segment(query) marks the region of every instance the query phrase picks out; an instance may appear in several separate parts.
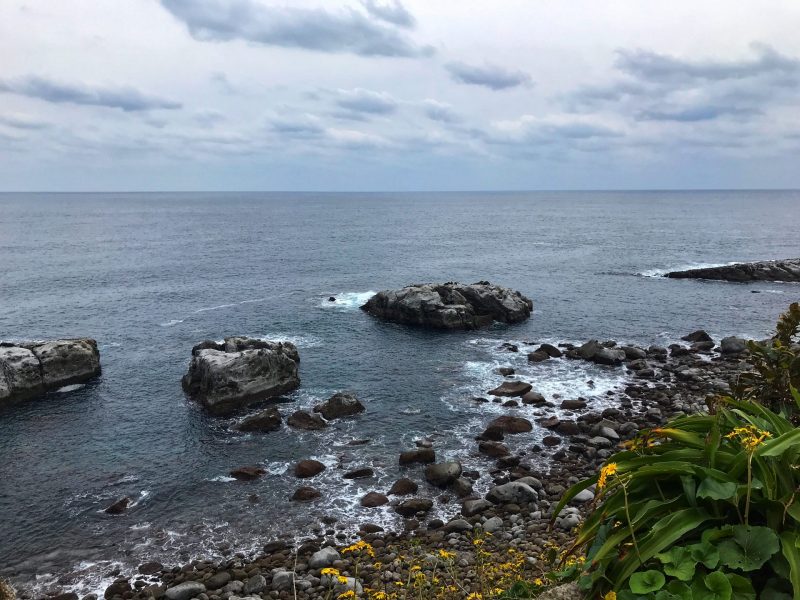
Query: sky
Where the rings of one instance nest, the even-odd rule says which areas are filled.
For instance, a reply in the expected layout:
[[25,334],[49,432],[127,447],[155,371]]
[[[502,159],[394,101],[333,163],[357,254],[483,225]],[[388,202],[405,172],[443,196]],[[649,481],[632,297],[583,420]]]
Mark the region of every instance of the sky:
[[357,0],[342,2],[330,0],[0,0],[0,191],[303,190],[386,191],[439,190],[782,188],[800,188],[800,1],[794,0],[533,0]]

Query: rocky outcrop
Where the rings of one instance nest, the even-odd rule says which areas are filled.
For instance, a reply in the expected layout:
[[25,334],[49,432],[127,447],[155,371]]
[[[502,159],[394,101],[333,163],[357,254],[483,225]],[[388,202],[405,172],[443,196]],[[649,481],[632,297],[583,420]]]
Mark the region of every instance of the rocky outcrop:
[[509,323],[517,323],[528,319],[532,310],[532,301],[519,292],[483,281],[468,286],[457,283],[431,284],[415,284],[398,290],[382,291],[372,297],[361,308],[373,316],[388,321],[434,329],[453,330],[470,330],[490,325],[494,321]]
[[741,263],[716,267],[702,268],[670,272],[665,275],[669,278],[685,278],[719,280],[735,282],[773,281],[800,282],[800,258],[782,260]]
[[330,398],[325,402],[314,407],[314,412],[319,413],[327,420],[331,420],[342,417],[354,415],[364,411],[365,407],[354,395],[345,393],[337,393]]
[[274,342],[241,337],[228,337],[221,343],[206,341],[194,347],[189,368],[182,380],[183,390],[214,414],[227,414],[253,401],[276,396],[296,389],[300,383],[298,374],[299,356],[295,346],[287,342]]
[[84,382],[100,374],[100,360],[96,340],[83,338],[81,339],[63,339],[41,342],[9,343],[0,343],[0,406],[35,397],[64,386]]

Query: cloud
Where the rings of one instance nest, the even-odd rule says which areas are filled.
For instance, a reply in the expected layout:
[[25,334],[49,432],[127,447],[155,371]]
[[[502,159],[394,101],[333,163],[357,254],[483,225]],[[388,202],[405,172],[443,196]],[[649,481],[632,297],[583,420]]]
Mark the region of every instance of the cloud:
[[39,99],[51,103],[65,103],[116,108],[127,112],[144,111],[156,109],[176,109],[181,108],[181,104],[170,100],[145,94],[134,88],[126,86],[112,87],[95,86],[79,83],[65,83],[34,76],[30,76],[15,79],[5,80],[0,79],[0,92],[7,92]]
[[289,138],[296,138],[300,139],[315,138],[319,137],[325,134],[325,128],[316,116],[308,114],[291,116],[280,116],[272,118],[269,122],[269,126],[272,131],[277,134]]
[[491,131],[483,133],[484,140],[489,143],[496,144],[522,146],[561,145],[578,147],[583,143],[588,141],[607,140],[611,138],[619,138],[624,136],[623,132],[605,123],[586,118],[578,119],[570,116],[556,115],[545,117],[539,117],[531,115],[523,115],[519,119],[494,122]]
[[201,125],[208,127],[212,127],[226,120],[225,115],[220,111],[212,109],[202,109],[194,112],[193,117],[192,115],[193,120]]
[[450,104],[438,101],[434,99],[426,99],[422,104],[425,115],[432,120],[444,123],[455,123],[461,120],[459,116],[454,112],[453,108]]
[[369,14],[375,18],[385,21],[399,27],[412,28],[416,25],[416,21],[412,14],[407,10],[399,0],[362,0],[363,5]]
[[434,49],[418,46],[392,26],[387,26],[385,16],[375,20],[372,12],[365,14],[349,9],[334,13],[321,9],[311,9],[288,6],[268,6],[254,0],[160,0],[163,7],[179,20],[184,22],[192,36],[202,41],[220,41],[243,40],[260,44],[335,53],[349,53],[365,56],[416,57],[430,55]]
[[495,90],[502,90],[528,84],[532,81],[530,75],[521,71],[512,71],[496,66],[486,64],[482,66],[469,65],[461,62],[451,62],[445,66],[453,79],[458,82],[467,84],[483,86]]
[[359,88],[351,90],[337,90],[338,97],[336,101],[337,106],[348,111],[359,113],[367,113],[371,115],[385,115],[393,113],[397,110],[398,104],[396,100],[390,95],[384,92],[378,92]]
[[751,108],[741,108],[734,106],[699,104],[701,105],[690,106],[679,108],[659,110],[650,109],[642,111],[635,116],[641,120],[691,122],[707,121],[716,119],[722,116],[748,117],[763,114],[762,111]]
[[50,123],[46,122],[21,114],[15,114],[0,114],[0,124],[17,129],[28,130],[40,130],[50,127]]

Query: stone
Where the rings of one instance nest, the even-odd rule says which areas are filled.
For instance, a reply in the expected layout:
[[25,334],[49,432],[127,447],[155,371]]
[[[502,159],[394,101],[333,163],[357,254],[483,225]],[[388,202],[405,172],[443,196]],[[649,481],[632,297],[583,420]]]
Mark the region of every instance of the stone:
[[496,321],[507,323],[517,323],[528,319],[532,311],[532,301],[518,292],[482,281],[471,285],[464,285],[456,283],[411,285],[398,290],[383,291],[371,297],[361,308],[378,319],[433,329],[454,330],[469,330],[487,326]]
[[109,600],[115,596],[122,596],[127,593],[131,593],[131,587],[127,579],[122,579],[114,581],[111,585],[109,585],[106,589],[104,593],[104,599]]
[[496,388],[488,392],[490,395],[502,397],[509,397],[522,396],[531,390],[532,388],[531,384],[520,381],[506,381]]
[[556,436],[552,436],[548,435],[543,438],[542,443],[547,447],[554,447],[560,445],[561,439]]
[[125,497],[118,500],[106,508],[104,512],[108,514],[115,515],[119,515],[123,513],[127,510],[131,503],[131,499],[129,497]]
[[221,571],[216,573],[204,582],[206,586],[207,590],[217,590],[222,588],[231,581],[231,574],[226,571]]
[[669,278],[686,278],[719,280],[739,283],[761,281],[771,281],[800,282],[800,258],[782,260],[744,263],[721,266],[670,272],[665,275]]
[[312,487],[307,486],[303,486],[296,490],[291,498],[292,501],[304,502],[308,502],[312,501],[321,497],[321,493],[316,489]]
[[271,584],[271,588],[276,591],[287,591],[292,588],[294,580],[294,572],[283,570],[278,570],[273,575]]
[[482,440],[495,441],[501,441],[504,439],[504,435],[503,431],[500,427],[496,426],[488,426],[476,439]]
[[267,585],[266,580],[264,576],[260,574],[256,574],[251,577],[246,581],[243,589],[244,593],[248,595],[259,594],[266,589]]
[[331,566],[336,561],[342,559],[340,554],[335,548],[328,546],[312,554],[308,561],[309,568],[314,569],[320,569]]
[[604,348],[595,353],[592,359],[596,364],[612,366],[621,364],[626,358],[626,354],[624,350],[619,348]]
[[646,351],[640,348],[632,346],[623,346],[621,349],[625,354],[626,359],[630,361],[636,360],[640,360],[645,359],[647,355]]
[[528,432],[532,431],[533,427],[532,423],[528,420],[524,418],[505,415],[496,418],[490,422],[489,427],[495,427],[504,433],[513,434]]
[[343,475],[343,479],[360,479],[371,478],[375,476],[375,471],[371,468],[359,468],[348,472]]
[[267,432],[276,431],[280,429],[282,421],[281,415],[276,407],[269,407],[257,413],[246,417],[245,417],[237,427],[238,430],[244,432]]
[[164,595],[170,600],[189,600],[196,597],[200,594],[205,592],[206,588],[204,584],[196,581],[188,581],[167,589]]
[[560,420],[558,424],[554,430],[563,435],[569,436],[576,435],[580,433],[579,427],[575,421],[567,420]]
[[697,330],[681,338],[684,341],[695,343],[700,342],[713,342],[713,340],[707,332],[703,330]]
[[432,448],[417,448],[417,449],[406,451],[401,453],[399,459],[399,465],[406,465],[416,463],[432,463],[436,461],[435,452]]
[[444,527],[445,532],[452,533],[450,532],[455,532],[459,533],[467,531],[471,531],[473,527],[470,523],[463,519],[453,519],[447,523]]
[[145,575],[152,575],[157,573],[163,570],[163,564],[159,562],[155,561],[152,561],[141,564],[138,568],[138,573]]
[[509,367],[499,367],[497,370],[498,373],[504,376],[510,376],[514,375],[515,371],[513,368]]
[[460,462],[444,462],[446,463],[431,464],[426,467],[425,472],[425,480],[438,487],[445,487],[449,485],[459,478],[462,472],[462,468]]
[[297,410],[287,420],[288,425],[295,428],[305,430],[320,430],[327,427],[326,421],[318,414],[314,414],[301,410]]
[[587,402],[582,399],[568,399],[561,402],[561,408],[567,410],[574,410],[585,409],[587,406]]
[[314,407],[313,411],[319,413],[327,420],[332,420],[338,418],[354,415],[365,411],[365,407],[354,395],[345,393],[337,393],[323,403]]
[[228,414],[251,402],[281,395],[297,388],[300,383],[298,373],[299,355],[295,346],[288,342],[272,342],[243,337],[228,337],[221,343],[209,348],[207,343],[193,348],[189,369],[182,379],[183,390],[213,414],[221,415]]
[[388,504],[389,500],[387,496],[378,492],[372,491],[363,496],[360,501],[361,506],[371,508],[382,506]]
[[559,358],[563,356],[563,354],[561,350],[555,346],[547,343],[542,343],[537,350],[537,352],[542,352],[546,353],[549,357],[554,358]]
[[428,512],[432,508],[433,504],[430,499],[416,498],[406,500],[400,503],[395,507],[395,511],[402,516],[408,518],[412,517],[418,513]]
[[407,478],[401,478],[394,483],[388,492],[389,495],[409,495],[418,492],[418,484]]
[[295,465],[294,473],[297,478],[310,478],[324,471],[326,467],[323,463],[315,460],[308,459],[306,460],[302,460]]
[[473,486],[472,482],[468,479],[464,477],[460,477],[450,484],[449,488],[454,494],[460,498],[463,498],[472,495],[473,491]]
[[511,504],[509,503],[524,504],[534,502],[538,499],[538,495],[536,491],[528,485],[518,481],[514,481],[491,488],[486,496],[488,500],[497,504]]
[[238,480],[242,480],[244,481],[257,479],[266,473],[266,470],[257,466],[245,466],[234,469],[230,472],[230,476]]
[[481,441],[478,446],[479,452],[491,457],[496,458],[507,456],[510,454],[510,450],[506,445],[499,442],[491,441]]
[[503,527],[503,519],[497,516],[495,516],[486,520],[483,526],[484,531],[493,534],[497,531]]
[[746,340],[734,336],[730,336],[722,339],[720,343],[720,352],[726,355],[739,354],[745,352],[747,349]]
[[537,392],[533,391],[529,391],[521,397],[522,403],[528,405],[540,405],[546,403],[545,397],[541,394]]
[[552,357],[549,354],[540,350],[532,352],[527,355],[528,362],[535,363],[543,362],[548,360]]
[[594,498],[594,493],[587,489],[584,489],[575,495],[572,500],[573,503],[584,503],[592,501]]
[[99,353],[96,341],[89,338],[61,339],[42,342],[0,343],[0,408],[5,405],[34,398],[66,386],[85,382],[99,375],[101,371]]
[[493,503],[484,499],[473,499],[471,500],[467,500],[463,502],[461,512],[464,517],[471,517],[481,513],[490,508],[494,507]]

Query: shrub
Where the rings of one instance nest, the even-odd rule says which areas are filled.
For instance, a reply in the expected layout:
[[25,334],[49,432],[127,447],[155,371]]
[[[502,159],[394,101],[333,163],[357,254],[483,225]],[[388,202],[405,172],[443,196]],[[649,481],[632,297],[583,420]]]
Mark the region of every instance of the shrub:
[[0,600],[16,600],[16,595],[14,590],[11,586],[9,582],[4,579],[0,578]]

